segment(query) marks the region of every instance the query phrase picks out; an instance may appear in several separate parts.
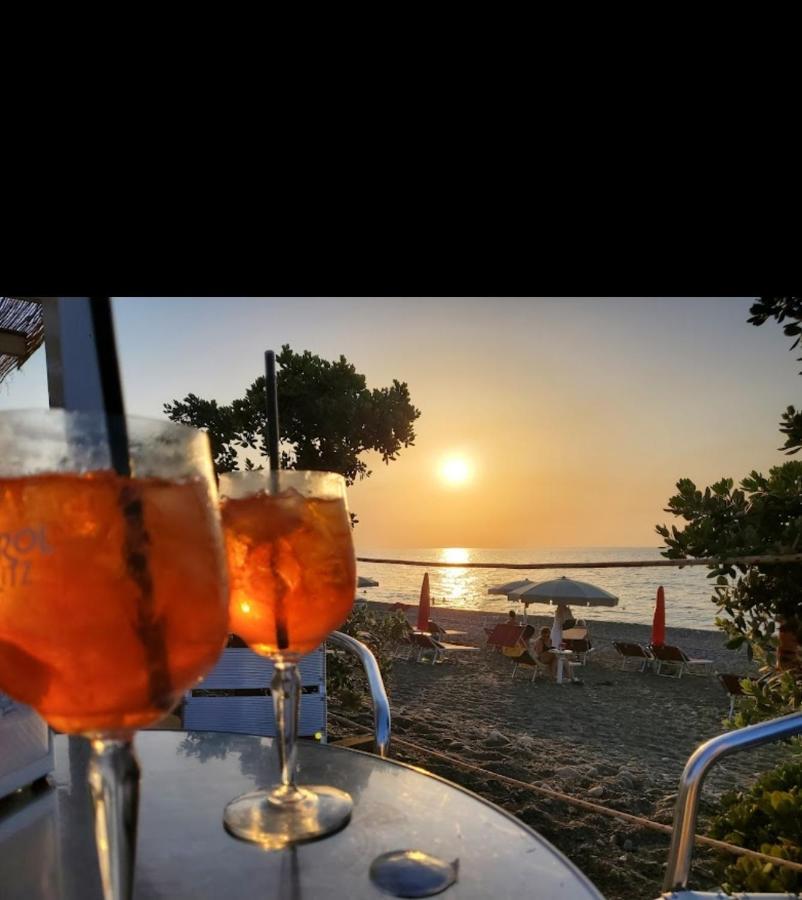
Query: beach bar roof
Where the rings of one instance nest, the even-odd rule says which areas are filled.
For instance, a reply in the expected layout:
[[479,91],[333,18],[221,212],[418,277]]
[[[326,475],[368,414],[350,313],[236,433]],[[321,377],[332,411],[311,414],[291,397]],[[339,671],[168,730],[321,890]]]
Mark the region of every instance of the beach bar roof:
[[0,297],[0,383],[13,370],[20,367],[43,343],[44,337],[43,311],[41,301],[8,297]]

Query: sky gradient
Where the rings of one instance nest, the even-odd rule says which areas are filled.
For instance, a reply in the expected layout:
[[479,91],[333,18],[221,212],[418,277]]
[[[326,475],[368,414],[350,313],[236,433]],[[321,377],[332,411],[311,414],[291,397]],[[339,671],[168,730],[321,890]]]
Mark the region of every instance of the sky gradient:
[[[773,321],[757,329],[746,322],[752,298],[700,299],[545,298],[181,299],[114,299],[114,310],[128,412],[162,418],[162,403],[193,393],[228,404],[260,374],[264,350],[289,343],[294,351],[309,350],[331,360],[343,353],[373,388],[389,385],[393,378],[408,382],[413,403],[421,410],[416,442],[388,466],[370,459],[374,475],[350,489],[348,502],[361,521],[355,533],[357,548],[449,546],[503,547],[659,546],[653,525],[670,520],[663,510],[678,478],[687,476],[704,486],[726,474],[738,479],[754,468],[764,470],[783,461],[778,421],[787,404],[798,402],[802,383],[790,341]],[[43,349],[0,385],[0,409],[48,406]],[[449,485],[440,474],[441,463],[451,455],[468,461],[473,476],[463,485]]]

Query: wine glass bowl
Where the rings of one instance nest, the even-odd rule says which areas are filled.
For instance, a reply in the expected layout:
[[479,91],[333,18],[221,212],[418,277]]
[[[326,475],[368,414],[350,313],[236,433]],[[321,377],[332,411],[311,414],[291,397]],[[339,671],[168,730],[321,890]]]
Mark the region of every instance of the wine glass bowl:
[[[114,420],[100,413],[38,410],[0,413],[0,690],[33,707],[57,730],[91,739],[90,780],[95,800],[101,868],[106,897],[130,897],[133,872],[133,817],[120,804],[127,803],[135,810],[138,771],[130,744],[133,732],[162,718],[214,663],[223,648],[228,630],[226,570],[208,436],[186,426],[131,417],[125,419],[131,475],[119,475],[112,468],[108,431]],[[125,798],[117,790],[120,773],[128,780]]]
[[229,566],[231,629],[257,653],[274,659],[275,670],[271,688],[275,714],[281,782],[273,788],[249,793],[229,803],[224,814],[225,827],[235,836],[273,849],[318,838],[342,828],[350,818],[352,803],[349,794],[328,786],[299,786],[294,783],[295,751],[300,686],[297,663],[302,654],[310,652],[344,621],[353,605],[356,583],[354,551],[343,476],[326,472],[291,471],[251,472],[224,473],[220,480],[221,508]]
[[226,473],[220,477],[221,506],[229,565],[231,630],[240,636],[255,652],[268,656],[298,657],[315,649],[327,635],[343,622],[353,606],[356,577],[350,522],[344,499],[344,483],[341,476],[324,472],[280,471],[278,475],[278,491],[274,493],[269,472]]

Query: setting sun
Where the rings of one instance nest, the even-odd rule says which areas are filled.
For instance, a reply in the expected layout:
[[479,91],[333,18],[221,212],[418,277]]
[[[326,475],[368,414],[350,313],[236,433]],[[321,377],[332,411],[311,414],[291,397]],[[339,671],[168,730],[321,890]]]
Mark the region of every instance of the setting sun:
[[467,460],[461,457],[450,457],[445,460],[441,466],[440,472],[441,476],[446,483],[450,485],[460,485],[465,483],[471,478],[471,468]]

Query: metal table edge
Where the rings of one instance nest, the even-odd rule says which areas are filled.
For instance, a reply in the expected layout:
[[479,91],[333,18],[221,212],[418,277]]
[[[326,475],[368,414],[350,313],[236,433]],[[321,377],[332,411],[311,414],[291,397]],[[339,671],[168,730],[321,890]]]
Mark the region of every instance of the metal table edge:
[[[304,740],[303,747],[314,747],[316,751],[335,751],[369,757],[380,763],[385,763],[420,774],[435,780],[466,795],[497,812],[534,837],[561,859],[577,878],[599,896],[603,896],[599,890],[572,860],[534,829],[517,817],[493,802],[460,785],[421,767],[397,760],[379,757],[372,753],[354,748],[337,746],[316,741]],[[220,732],[204,732],[196,731],[191,734],[217,734]],[[177,730],[171,733],[191,733],[181,730]],[[258,735],[242,735],[254,737],[266,737]]]

